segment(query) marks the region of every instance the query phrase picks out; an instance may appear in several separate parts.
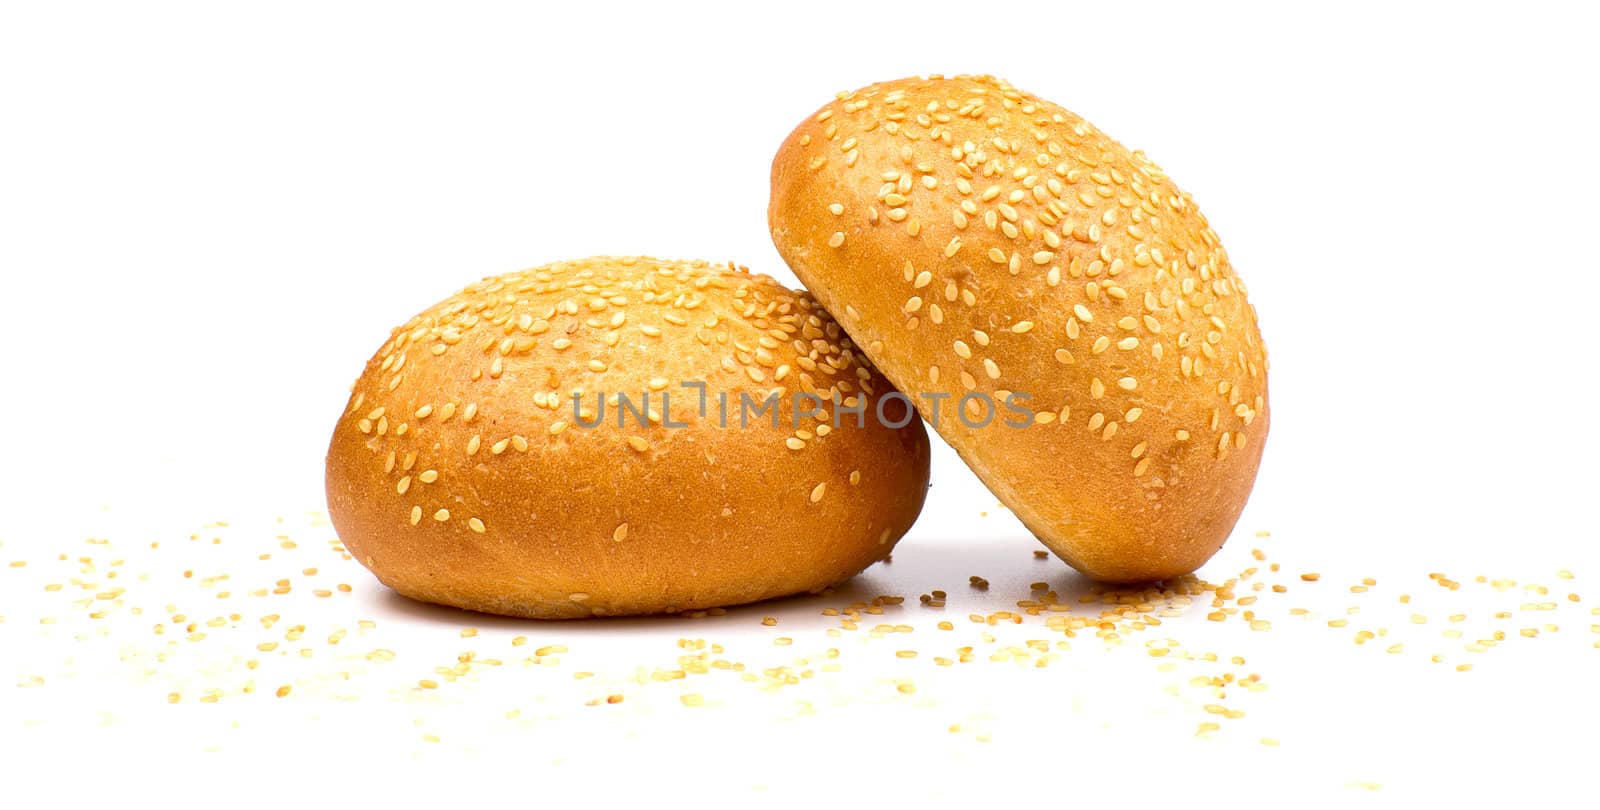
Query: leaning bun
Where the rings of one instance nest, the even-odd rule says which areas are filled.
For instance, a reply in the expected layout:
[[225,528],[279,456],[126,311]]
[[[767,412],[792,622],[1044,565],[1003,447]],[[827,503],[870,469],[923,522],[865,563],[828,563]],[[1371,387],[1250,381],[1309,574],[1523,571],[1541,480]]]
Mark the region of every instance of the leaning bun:
[[[727,605],[822,589],[885,557],[917,516],[926,492],[929,455],[923,426],[897,398],[884,403],[892,425],[896,408],[909,424],[898,429],[847,414],[834,426],[832,398],[872,410],[890,387],[811,297],[739,268],[642,258],[593,258],[484,279],[399,326],[367,365],[334,432],[327,459],[327,491],[332,519],[348,550],[384,583],[412,598],[491,613],[543,618],[657,613]],[[740,394],[757,406],[777,392],[779,427],[764,412],[740,422]],[[821,415],[793,421],[796,391],[824,398]],[[679,383],[705,383],[705,414],[698,391]],[[719,394],[731,397],[723,421]]]
[[[841,95],[795,128],[774,159],[769,220],[775,245],[794,271],[895,385],[912,396],[922,413],[1023,523],[1069,564],[1096,578],[1117,582],[1167,578],[1194,570],[1217,550],[1233,528],[1254,480],[1268,428],[1267,365],[1253,309],[1214,232],[1192,202],[1156,165],[1062,108],[985,76],[891,81]],[[958,399],[971,391],[989,396],[1000,414],[985,428],[960,421]],[[1033,426],[1013,429],[1001,421],[1024,422],[1002,406],[1007,394],[1026,395]],[[927,392],[951,396],[936,422]],[[970,422],[981,424],[983,401],[974,397]]]

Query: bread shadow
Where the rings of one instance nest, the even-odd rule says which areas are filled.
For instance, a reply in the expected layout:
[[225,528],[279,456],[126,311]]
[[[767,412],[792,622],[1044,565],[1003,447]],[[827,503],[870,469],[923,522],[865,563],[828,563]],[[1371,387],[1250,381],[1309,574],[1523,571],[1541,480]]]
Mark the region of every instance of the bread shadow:
[[[856,576],[815,594],[800,594],[722,608],[668,614],[552,620],[507,617],[417,601],[386,589],[380,598],[386,610],[419,622],[511,632],[559,632],[564,635],[676,632],[683,636],[734,628],[747,629],[771,615],[786,629],[809,630],[839,626],[839,614],[856,611],[862,624],[898,623],[919,610],[965,620],[968,613],[1004,610],[1051,593],[1057,603],[1099,605],[1102,596],[1118,588],[1098,583],[1070,568],[1053,556],[1039,557],[1034,552],[1041,548],[1031,537],[940,539],[902,542],[889,561],[877,563]],[[941,601],[935,591],[946,594]]]

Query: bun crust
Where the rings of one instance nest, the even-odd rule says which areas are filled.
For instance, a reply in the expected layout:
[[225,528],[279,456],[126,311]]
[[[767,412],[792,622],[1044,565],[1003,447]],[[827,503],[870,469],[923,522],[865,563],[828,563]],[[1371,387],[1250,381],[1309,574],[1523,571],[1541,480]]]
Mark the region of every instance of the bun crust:
[[[794,129],[773,160],[769,221],[775,246],[797,275],[1005,504],[1056,554],[1086,574],[1114,583],[1169,578],[1195,570],[1215,552],[1231,532],[1252,486],[1269,426],[1267,363],[1253,308],[1216,235],[1192,201],[1140,152],[1131,152],[1071,112],[990,77],[934,77],[886,82],[841,95]],[[1007,393],[1026,394],[1034,425],[971,427],[959,420],[956,401],[967,392],[985,393],[998,405]],[[926,391],[951,395],[936,421]]]
[[[347,549],[385,584],[411,598],[490,613],[541,618],[660,613],[728,605],[823,589],[885,557],[916,518],[926,495],[929,453],[921,422],[893,398],[910,423],[896,430],[869,418],[862,427],[847,412],[835,427],[831,400],[872,406],[891,389],[812,297],[740,268],[642,258],[600,257],[484,279],[399,326],[366,366],[334,431],[327,458],[327,492],[332,519]],[[739,425],[739,394],[758,403],[778,391],[779,426],[764,412]],[[820,416],[794,420],[794,391],[826,397]],[[731,395],[725,423],[718,407],[719,392]],[[705,383],[705,416],[698,392],[679,383]],[[630,400],[618,427],[618,394]]]

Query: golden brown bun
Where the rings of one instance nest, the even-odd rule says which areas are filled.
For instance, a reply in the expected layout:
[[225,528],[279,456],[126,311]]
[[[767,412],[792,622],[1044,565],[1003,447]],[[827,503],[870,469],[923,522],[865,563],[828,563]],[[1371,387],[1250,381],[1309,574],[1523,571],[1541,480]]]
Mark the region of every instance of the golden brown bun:
[[[927,391],[951,394],[934,426],[1021,521],[1066,562],[1095,578],[1116,582],[1166,578],[1190,572],[1209,558],[1230,534],[1253,483],[1268,428],[1267,364],[1253,311],[1217,237],[1190,199],[1141,153],[1129,151],[1074,114],[987,76],[889,81],[841,95],[793,130],[773,161],[769,225],[783,258],[883,372],[933,421]],[[955,416],[955,400],[971,390],[988,394],[1010,422],[1023,421],[1003,408],[1004,392],[1027,393],[1038,422],[1034,426],[970,428]]]
[[[348,550],[387,585],[412,598],[492,613],[542,618],[657,613],[735,604],[822,589],[885,557],[917,516],[926,494],[929,456],[926,433],[902,402],[890,397],[885,413],[904,415],[909,425],[895,430],[870,417],[863,428],[847,412],[834,428],[830,403],[794,428],[792,391],[873,403],[890,389],[813,298],[736,267],[641,258],[601,258],[555,264],[483,280],[401,325],[368,363],[334,432],[327,460],[327,491],[332,519]],[[739,393],[758,402],[774,389],[780,392],[780,428],[763,413],[739,428]],[[630,410],[617,427],[618,393],[640,410],[645,392],[650,394],[647,426]],[[679,381],[706,383],[706,416],[701,418],[699,394]],[[719,427],[718,392],[730,393],[726,427]],[[596,418],[597,394],[607,397],[603,424],[584,428]],[[585,414],[573,411],[573,392],[582,391]]]

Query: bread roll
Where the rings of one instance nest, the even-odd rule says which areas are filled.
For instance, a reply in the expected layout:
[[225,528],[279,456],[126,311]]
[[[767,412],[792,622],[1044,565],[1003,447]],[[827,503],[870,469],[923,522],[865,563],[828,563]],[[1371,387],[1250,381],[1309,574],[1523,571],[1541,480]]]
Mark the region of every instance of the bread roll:
[[[1030,530],[1067,563],[1096,578],[1116,582],[1170,578],[1200,567],[1226,540],[1250,492],[1268,430],[1267,364],[1253,309],[1216,235],[1190,198],[1145,156],[1124,148],[1075,114],[991,77],[931,77],[886,82],[841,95],[801,123],[783,144],[772,165],[769,222],[776,247],[794,271],[893,383],[913,398],[923,415]],[[1032,413],[1029,421],[1004,406],[1010,392]],[[968,426],[960,415],[977,425],[987,408],[985,395],[998,416],[985,427]],[[931,395],[949,395],[936,419]]]
[[[326,483],[332,521],[349,552],[387,585],[411,598],[490,613],[542,618],[658,613],[742,603],[825,588],[885,557],[916,518],[926,494],[929,454],[922,423],[890,387],[811,297],[737,267],[644,258],[591,258],[486,279],[428,309],[394,331],[357,379],[328,451]],[[801,391],[827,402],[794,399]],[[864,421],[845,409],[865,407]],[[880,399],[887,419],[874,418]]]

